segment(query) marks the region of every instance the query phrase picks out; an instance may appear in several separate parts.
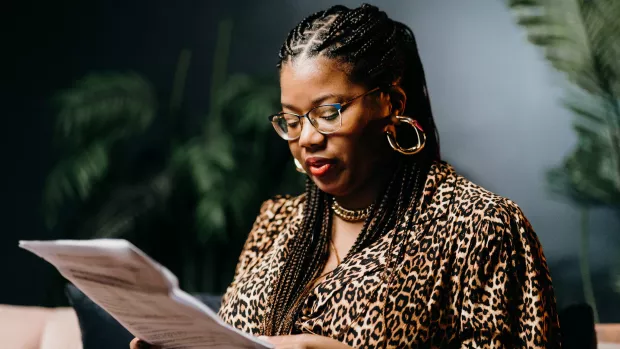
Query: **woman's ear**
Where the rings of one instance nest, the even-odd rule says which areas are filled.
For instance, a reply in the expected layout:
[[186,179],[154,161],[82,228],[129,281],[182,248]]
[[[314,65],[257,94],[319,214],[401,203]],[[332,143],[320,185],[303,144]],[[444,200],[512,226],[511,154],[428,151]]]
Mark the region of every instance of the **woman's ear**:
[[391,115],[396,115],[400,116],[404,115],[406,106],[407,98],[405,91],[398,85],[394,85],[390,87],[389,92],[392,112]]

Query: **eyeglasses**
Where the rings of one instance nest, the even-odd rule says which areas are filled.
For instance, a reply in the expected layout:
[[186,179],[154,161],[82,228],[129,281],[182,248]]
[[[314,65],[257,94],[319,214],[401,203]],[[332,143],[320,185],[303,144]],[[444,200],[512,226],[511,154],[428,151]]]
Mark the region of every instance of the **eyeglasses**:
[[268,117],[277,133],[285,140],[295,140],[301,136],[302,128],[302,118],[307,118],[310,123],[316,130],[322,134],[329,134],[338,131],[342,125],[342,114],[344,108],[356,100],[372,93],[380,89],[380,87],[376,87],[343,103],[326,104],[315,107],[305,114],[301,115],[288,112],[281,112]]

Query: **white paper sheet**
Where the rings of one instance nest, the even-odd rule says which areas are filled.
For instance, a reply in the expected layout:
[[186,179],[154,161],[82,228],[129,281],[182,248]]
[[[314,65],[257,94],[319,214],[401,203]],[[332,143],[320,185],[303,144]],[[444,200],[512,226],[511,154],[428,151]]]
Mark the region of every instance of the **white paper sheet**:
[[236,348],[272,348],[273,346],[249,334],[243,332],[225,323],[208,307],[193,297],[178,288],[178,279],[164,267],[154,261],[128,241],[120,239],[98,239],[90,240],[20,241],[20,247],[30,251],[54,265],[63,276],[70,281],[93,301],[105,310],[136,337],[167,349]]

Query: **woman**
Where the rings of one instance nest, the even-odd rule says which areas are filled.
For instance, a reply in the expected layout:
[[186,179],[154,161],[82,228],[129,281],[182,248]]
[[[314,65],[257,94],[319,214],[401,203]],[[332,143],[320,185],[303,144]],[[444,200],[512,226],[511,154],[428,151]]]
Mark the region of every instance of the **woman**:
[[534,231],[515,203],[487,191],[458,175],[451,166],[440,160],[439,143],[427,93],[424,74],[412,31],[369,4],[354,9],[338,6],[312,14],[291,31],[280,52],[279,65],[282,111],[269,117],[277,132],[288,144],[300,171],[308,175],[305,194],[298,197],[279,197],[264,203],[242,252],[233,281],[227,291],[219,314],[227,323],[273,342],[277,348],[401,348],[405,347],[454,348],[559,348],[559,331],[553,291],[543,252]]

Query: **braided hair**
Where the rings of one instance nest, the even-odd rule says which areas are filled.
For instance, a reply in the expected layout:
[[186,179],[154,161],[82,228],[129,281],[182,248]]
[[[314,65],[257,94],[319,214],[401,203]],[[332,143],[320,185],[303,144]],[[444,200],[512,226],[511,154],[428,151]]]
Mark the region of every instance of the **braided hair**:
[[[409,224],[400,221],[419,198],[424,180],[431,162],[439,159],[439,142],[427,95],[425,77],[412,31],[404,24],[391,20],[386,13],[371,5],[365,4],[353,9],[338,5],[315,13],[302,20],[289,34],[280,51],[278,68],[297,58],[324,56],[346,65],[351,80],[368,88],[398,84],[407,94],[406,110],[411,111],[426,133],[427,139],[424,149],[415,156],[400,156],[398,166],[391,180],[384,188],[383,195],[376,203],[359,236],[344,260],[365,248],[399,224]],[[307,178],[303,220],[289,246],[289,252],[268,300],[270,310],[264,318],[263,331],[265,335],[283,335],[294,331],[294,323],[314,279],[324,268],[329,252],[328,247],[331,231],[330,197]]]

